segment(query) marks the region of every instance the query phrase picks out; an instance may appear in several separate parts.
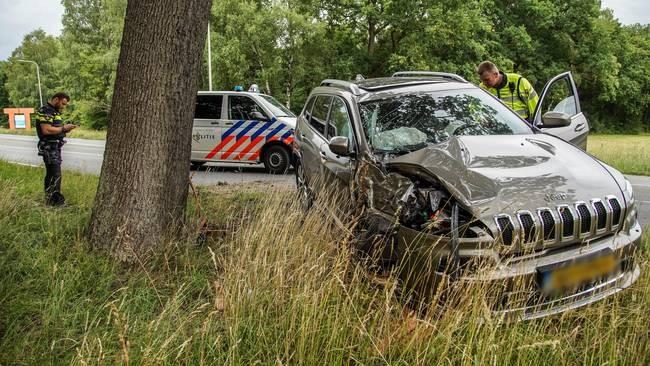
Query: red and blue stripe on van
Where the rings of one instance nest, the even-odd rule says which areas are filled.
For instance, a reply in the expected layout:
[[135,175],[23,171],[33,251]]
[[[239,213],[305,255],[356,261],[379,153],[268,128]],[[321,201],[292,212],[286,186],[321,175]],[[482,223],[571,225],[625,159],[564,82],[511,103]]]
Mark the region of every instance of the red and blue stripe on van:
[[[205,159],[213,159],[215,155],[220,154],[216,159],[223,160],[239,160],[258,161],[261,149],[266,143],[278,140],[285,144],[290,146],[294,138],[292,129],[284,123],[278,122],[274,117],[271,121],[263,122],[255,120],[242,120],[238,121],[221,135],[221,141],[206,155]],[[247,154],[250,154],[247,159]]]

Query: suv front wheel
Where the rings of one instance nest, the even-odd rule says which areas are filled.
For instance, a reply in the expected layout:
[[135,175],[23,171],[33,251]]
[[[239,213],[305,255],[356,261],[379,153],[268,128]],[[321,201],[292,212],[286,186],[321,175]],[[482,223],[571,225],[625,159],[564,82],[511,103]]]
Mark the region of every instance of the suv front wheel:
[[267,172],[273,174],[284,174],[288,169],[290,162],[289,152],[282,146],[278,145],[274,145],[266,149],[262,157],[263,163]]
[[299,203],[302,210],[306,212],[310,209],[313,204],[313,195],[310,189],[307,184],[305,177],[304,171],[301,163],[298,160],[294,166],[295,170],[296,184]]

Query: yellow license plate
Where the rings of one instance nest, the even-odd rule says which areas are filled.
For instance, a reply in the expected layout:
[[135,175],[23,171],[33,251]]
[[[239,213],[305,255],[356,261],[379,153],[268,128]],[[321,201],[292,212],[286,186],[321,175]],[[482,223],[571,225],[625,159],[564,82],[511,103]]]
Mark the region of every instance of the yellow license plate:
[[617,260],[612,253],[607,255],[599,256],[589,260],[576,262],[570,264],[546,273],[544,277],[543,286],[545,290],[560,290],[570,288],[575,288],[584,283],[589,282],[595,279],[603,277],[612,273],[617,269]]

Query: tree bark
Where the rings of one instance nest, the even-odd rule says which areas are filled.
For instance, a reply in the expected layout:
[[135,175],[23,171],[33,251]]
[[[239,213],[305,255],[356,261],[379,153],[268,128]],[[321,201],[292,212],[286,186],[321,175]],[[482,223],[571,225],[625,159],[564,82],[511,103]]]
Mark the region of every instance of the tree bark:
[[374,53],[375,44],[376,40],[375,26],[376,26],[373,20],[369,19],[368,22],[368,33],[367,52],[368,56],[372,56]]
[[127,7],[102,170],[87,235],[94,246],[105,250],[121,261],[132,262],[155,251],[165,236],[178,231],[183,222],[188,193],[192,124],[202,53],[210,10],[211,0],[129,0]]

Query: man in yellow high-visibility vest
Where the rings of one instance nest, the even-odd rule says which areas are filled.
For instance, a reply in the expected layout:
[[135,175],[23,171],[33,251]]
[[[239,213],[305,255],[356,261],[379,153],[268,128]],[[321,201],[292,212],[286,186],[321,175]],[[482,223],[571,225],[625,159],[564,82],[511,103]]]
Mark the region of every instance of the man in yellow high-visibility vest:
[[533,87],[529,81],[521,75],[514,73],[505,73],[499,70],[495,64],[490,61],[485,61],[478,65],[477,72],[481,80],[480,87],[488,91],[496,96],[505,104],[519,115],[530,123],[532,119],[539,98]]

